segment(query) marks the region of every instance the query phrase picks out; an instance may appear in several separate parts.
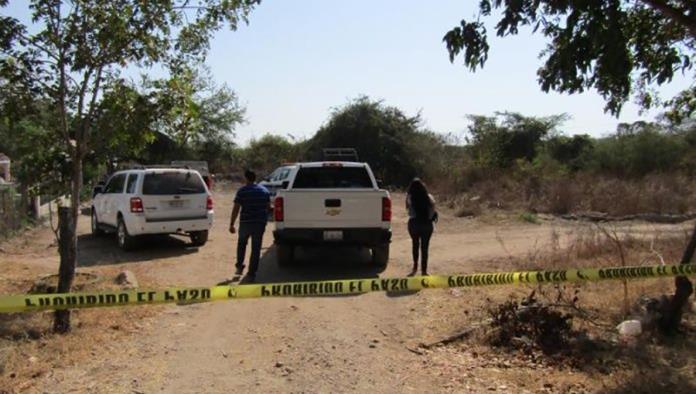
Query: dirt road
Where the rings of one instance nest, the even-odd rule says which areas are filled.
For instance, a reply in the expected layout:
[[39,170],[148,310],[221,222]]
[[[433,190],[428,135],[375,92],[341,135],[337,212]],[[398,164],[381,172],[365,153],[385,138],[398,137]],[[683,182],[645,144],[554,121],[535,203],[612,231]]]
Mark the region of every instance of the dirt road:
[[[259,299],[181,306],[152,307],[162,311],[138,323],[138,331],[125,340],[100,345],[84,363],[57,367],[37,380],[29,391],[40,392],[244,392],[253,391],[276,392],[425,392],[440,391],[448,382],[428,368],[422,357],[408,350],[418,343],[451,333],[436,321],[424,322],[423,316],[432,314],[426,299],[443,289],[397,296],[380,293],[338,297]],[[90,236],[88,218],[84,216],[80,223],[80,269],[98,272],[106,268],[130,269],[145,281],[162,285],[212,285],[232,276],[235,238],[227,232],[232,196],[230,191],[215,194],[216,221],[208,245],[199,249],[187,247],[185,241],[173,237],[151,240],[139,250],[127,253],[119,251],[113,238],[96,239]],[[431,273],[475,272],[488,268],[482,262],[510,255],[525,255],[541,248],[555,235],[562,242],[581,225],[559,221],[527,224],[514,220],[485,225],[481,220],[456,218],[444,209],[431,245]],[[394,204],[394,238],[391,248],[391,262],[386,272],[379,274],[370,267],[367,253],[348,249],[301,252],[296,267],[282,268],[277,266],[270,233],[265,237],[263,255],[256,281],[266,282],[405,275],[410,269],[410,242],[406,230],[402,195],[396,194]],[[25,246],[9,245],[0,260],[39,265],[51,272],[58,270],[55,249],[46,249],[52,235],[48,230],[26,237]],[[653,225],[633,226],[633,231],[652,231]],[[679,231],[679,226],[660,226],[660,231]]]

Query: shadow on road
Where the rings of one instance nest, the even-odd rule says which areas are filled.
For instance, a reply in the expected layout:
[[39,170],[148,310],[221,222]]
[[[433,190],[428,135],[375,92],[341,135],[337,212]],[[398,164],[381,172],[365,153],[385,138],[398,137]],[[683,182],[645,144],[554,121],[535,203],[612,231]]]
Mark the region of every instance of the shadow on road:
[[198,248],[191,246],[189,242],[174,236],[162,235],[144,236],[138,238],[138,243],[135,249],[131,251],[124,251],[119,248],[114,234],[109,234],[99,237],[85,234],[78,236],[78,267],[85,267],[145,261],[175,257],[179,257],[198,252]]
[[256,283],[272,283],[325,280],[378,278],[379,270],[371,262],[371,257],[368,249],[330,247],[324,248],[297,248],[294,263],[288,266],[278,266],[275,246],[270,246],[262,256],[256,278]]

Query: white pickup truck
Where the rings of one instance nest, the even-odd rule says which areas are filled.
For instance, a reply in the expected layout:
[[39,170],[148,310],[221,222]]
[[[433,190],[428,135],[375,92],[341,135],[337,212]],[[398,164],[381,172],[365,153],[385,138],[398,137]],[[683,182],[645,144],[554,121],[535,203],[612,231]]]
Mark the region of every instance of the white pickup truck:
[[297,168],[282,189],[278,190],[274,203],[275,239],[279,265],[287,264],[293,262],[295,246],[345,245],[370,248],[372,253],[372,261],[379,270],[385,270],[389,259],[389,246],[391,239],[391,199],[388,192],[379,188],[378,184],[368,164],[352,162],[314,162],[297,164]]

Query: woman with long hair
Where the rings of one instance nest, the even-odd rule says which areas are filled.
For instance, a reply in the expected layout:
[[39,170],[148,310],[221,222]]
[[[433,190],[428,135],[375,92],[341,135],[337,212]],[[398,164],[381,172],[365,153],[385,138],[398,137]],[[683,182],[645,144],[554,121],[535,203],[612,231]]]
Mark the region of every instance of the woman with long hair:
[[433,197],[429,194],[425,185],[419,178],[414,178],[407,189],[406,206],[409,216],[408,227],[408,231],[412,241],[413,267],[409,276],[415,275],[418,269],[419,250],[421,259],[421,275],[427,275],[429,242],[433,232],[433,221],[438,220]]

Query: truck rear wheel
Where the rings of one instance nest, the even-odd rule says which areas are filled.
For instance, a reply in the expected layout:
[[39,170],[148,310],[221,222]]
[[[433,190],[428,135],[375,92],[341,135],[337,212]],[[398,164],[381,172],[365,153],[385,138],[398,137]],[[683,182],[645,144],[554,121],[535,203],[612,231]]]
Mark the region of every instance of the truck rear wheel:
[[190,234],[190,238],[193,246],[200,247],[204,246],[206,243],[208,239],[208,232],[209,231],[205,230],[203,231],[199,231],[191,232]]
[[293,263],[294,257],[294,245],[280,244],[276,246],[278,266],[287,266]]
[[388,264],[389,258],[389,243],[384,245],[380,245],[372,248],[372,261],[375,266],[379,269],[379,273],[385,270]]

